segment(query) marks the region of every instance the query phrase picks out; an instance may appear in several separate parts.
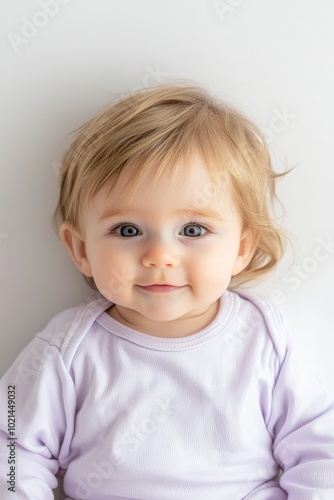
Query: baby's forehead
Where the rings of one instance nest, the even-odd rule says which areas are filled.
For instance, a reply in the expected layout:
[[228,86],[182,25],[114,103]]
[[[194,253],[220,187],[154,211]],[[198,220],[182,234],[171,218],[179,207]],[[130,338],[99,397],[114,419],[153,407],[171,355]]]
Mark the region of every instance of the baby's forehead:
[[142,178],[138,183],[125,185],[124,179],[120,179],[112,186],[104,186],[93,200],[93,218],[107,219],[115,215],[119,217],[137,215],[145,215],[157,212],[176,217],[185,215],[219,217],[224,213],[234,211],[234,205],[229,191],[226,187],[225,178],[218,179],[205,173],[201,168],[195,168],[195,172],[186,177],[177,175],[169,180],[162,176],[154,185],[150,181],[150,176]]
[[198,196],[209,199],[219,197],[227,194],[229,190],[229,181],[228,176],[225,172],[211,169],[199,157],[195,157],[192,161],[180,168],[172,170],[165,169],[158,175],[156,169],[139,169],[134,167],[119,175],[118,178],[112,179],[101,188],[98,194],[100,198],[116,200],[124,205],[127,201],[156,196],[157,192],[161,198],[170,197],[189,201],[189,198],[198,198]]

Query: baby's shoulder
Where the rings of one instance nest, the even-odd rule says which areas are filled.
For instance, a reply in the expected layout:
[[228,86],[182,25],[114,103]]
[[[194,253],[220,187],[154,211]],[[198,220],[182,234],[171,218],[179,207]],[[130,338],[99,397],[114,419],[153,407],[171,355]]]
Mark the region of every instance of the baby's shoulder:
[[110,306],[110,302],[106,299],[100,298],[62,311],[53,317],[48,323],[43,330],[36,335],[36,338],[45,341],[51,346],[56,347],[61,353],[65,352],[69,345],[73,345],[75,341],[83,338],[98,316]]
[[236,291],[239,314],[247,318],[247,324],[256,326],[258,331],[262,331],[266,338],[273,346],[281,362],[285,358],[287,348],[289,325],[287,316],[280,308],[269,299],[257,293],[248,291]]

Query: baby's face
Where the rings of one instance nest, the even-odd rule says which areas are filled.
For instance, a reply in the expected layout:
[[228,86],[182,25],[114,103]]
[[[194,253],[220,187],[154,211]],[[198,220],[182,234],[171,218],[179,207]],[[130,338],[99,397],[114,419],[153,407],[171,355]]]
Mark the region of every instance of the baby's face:
[[100,292],[117,306],[110,310],[110,315],[139,330],[159,333],[165,322],[182,324],[187,333],[187,320],[197,318],[197,329],[203,328],[214,316],[217,310],[218,300],[228,287],[232,275],[237,274],[247,265],[243,253],[246,249],[242,239],[242,220],[224,185],[218,186],[217,195],[213,194],[213,184],[206,167],[197,155],[191,162],[189,179],[180,173],[172,183],[164,176],[153,189],[149,174],[137,186],[133,195],[128,199],[124,194],[123,186],[128,177],[120,179],[109,196],[104,188],[100,191],[87,211],[85,219],[85,246],[90,272]]

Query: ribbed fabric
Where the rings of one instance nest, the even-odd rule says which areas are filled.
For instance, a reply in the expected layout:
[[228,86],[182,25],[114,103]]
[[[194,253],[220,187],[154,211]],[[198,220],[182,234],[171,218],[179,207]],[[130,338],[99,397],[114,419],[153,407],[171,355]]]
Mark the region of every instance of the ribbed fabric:
[[[161,338],[130,329],[112,318],[105,312],[112,304],[104,298],[60,313],[25,348],[1,380],[0,450],[1,458],[0,499],[52,500],[56,473],[64,476],[64,489],[68,499],[117,500],[242,500],[334,500],[334,400],[310,366],[305,366],[300,352],[293,346],[282,317],[274,305],[255,294],[226,291],[220,300],[219,312],[209,326],[197,333],[181,338]],[[15,437],[15,494],[8,490],[8,445],[14,440],[8,435],[7,390],[9,385],[15,385],[16,420]],[[280,467],[284,473],[277,479]]]

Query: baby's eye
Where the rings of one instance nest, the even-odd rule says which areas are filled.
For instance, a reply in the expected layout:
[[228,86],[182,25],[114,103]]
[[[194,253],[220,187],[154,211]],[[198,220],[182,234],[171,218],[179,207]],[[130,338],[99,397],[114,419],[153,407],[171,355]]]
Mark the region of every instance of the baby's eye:
[[112,233],[116,233],[118,235],[125,237],[130,237],[137,236],[139,233],[139,231],[135,226],[131,225],[127,224],[129,225],[125,225],[119,226],[117,227],[112,230]]
[[195,224],[189,224],[182,229],[180,234],[190,237],[196,237],[201,236],[207,232],[207,230],[205,227]]

